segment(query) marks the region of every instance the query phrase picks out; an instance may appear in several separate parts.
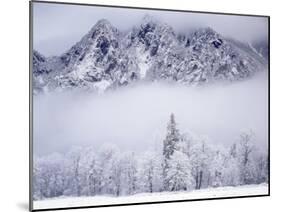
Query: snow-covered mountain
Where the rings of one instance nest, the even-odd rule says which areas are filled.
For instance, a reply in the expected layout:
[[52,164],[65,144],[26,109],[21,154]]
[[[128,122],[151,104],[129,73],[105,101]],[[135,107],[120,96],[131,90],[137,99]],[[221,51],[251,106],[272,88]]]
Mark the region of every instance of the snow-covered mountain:
[[253,46],[230,39],[224,37],[210,28],[201,28],[190,34],[177,34],[172,27],[149,16],[145,16],[141,24],[132,28],[128,33],[121,32],[104,19],[98,21],[86,35],[66,52],[62,55],[48,58],[35,51],[33,53],[33,72],[34,92],[57,90],[73,89],[77,88],[101,92],[105,90],[127,85],[139,80],[154,81],[173,81],[186,84],[196,84],[209,83],[221,80],[233,81],[248,78],[258,71],[266,70],[267,64],[267,58],[259,52]]
[[263,57],[267,59],[268,59],[269,54],[268,49],[268,41],[266,40],[258,40],[260,41],[256,41],[252,43],[252,46],[258,54],[259,54]]

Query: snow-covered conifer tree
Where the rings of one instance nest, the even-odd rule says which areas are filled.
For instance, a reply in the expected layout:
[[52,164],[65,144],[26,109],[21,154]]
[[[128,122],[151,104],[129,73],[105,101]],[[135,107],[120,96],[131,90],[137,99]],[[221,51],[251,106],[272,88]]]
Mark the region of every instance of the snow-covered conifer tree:
[[166,190],[169,188],[167,174],[169,167],[169,161],[171,158],[171,157],[176,149],[177,142],[178,144],[179,142],[181,137],[178,129],[177,130],[177,125],[175,121],[175,117],[173,113],[170,115],[170,119],[167,126],[167,132],[166,137],[163,143],[163,155],[164,159],[163,166],[164,186],[165,191]]
[[167,134],[163,144],[163,154],[165,159],[170,159],[170,157],[173,153],[176,148],[176,144],[179,142],[180,138],[179,130],[177,129],[177,125],[175,121],[175,117],[174,114],[171,114],[169,124],[168,122],[167,130]]

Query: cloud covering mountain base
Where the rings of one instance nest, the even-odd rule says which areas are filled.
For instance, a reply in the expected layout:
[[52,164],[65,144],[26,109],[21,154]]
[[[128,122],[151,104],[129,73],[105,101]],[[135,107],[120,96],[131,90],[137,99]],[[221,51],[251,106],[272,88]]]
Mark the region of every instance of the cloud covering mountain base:
[[34,96],[34,140],[35,154],[46,154],[57,151],[62,152],[67,151],[73,146],[83,146],[91,145],[98,148],[105,143],[112,143],[125,150],[142,151],[150,148],[161,149],[162,142],[165,137],[166,126],[170,114],[174,112],[180,131],[185,132],[193,132],[199,135],[206,135],[212,143],[227,146],[235,142],[241,130],[251,128],[256,134],[256,143],[263,148],[267,149],[268,121],[267,86],[265,76],[260,76],[252,79],[239,82],[197,87],[188,87],[180,85],[157,83],[140,84],[100,94],[72,92],[54,93]]

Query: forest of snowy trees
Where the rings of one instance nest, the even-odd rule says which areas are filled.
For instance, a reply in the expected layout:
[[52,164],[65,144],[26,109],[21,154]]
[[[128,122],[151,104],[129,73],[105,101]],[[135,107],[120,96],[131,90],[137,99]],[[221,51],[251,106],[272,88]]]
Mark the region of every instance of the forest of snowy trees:
[[266,150],[262,151],[255,145],[255,134],[250,130],[241,132],[238,139],[228,148],[224,148],[211,145],[207,138],[196,136],[186,133],[181,133],[178,128],[173,114],[171,114],[167,129],[166,136],[163,141],[162,151],[149,151],[140,153],[132,152],[121,152],[115,145],[104,145],[99,150],[92,147],[75,148],[65,154],[58,153],[34,158],[33,189],[33,196],[35,200],[39,200],[49,198],[63,196],[87,196],[104,195],[113,196],[130,195],[138,193],[146,193],[168,191],[187,191],[191,190],[211,187],[232,186],[236,186],[248,184],[259,184],[268,181],[268,156]]

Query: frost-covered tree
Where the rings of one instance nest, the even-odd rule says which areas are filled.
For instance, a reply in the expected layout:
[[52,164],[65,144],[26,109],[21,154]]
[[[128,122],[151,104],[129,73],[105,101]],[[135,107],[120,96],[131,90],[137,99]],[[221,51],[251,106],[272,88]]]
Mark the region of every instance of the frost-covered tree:
[[263,153],[261,153],[256,156],[256,172],[257,174],[256,179],[256,183],[259,183],[268,182],[268,159],[267,154]]
[[[207,145],[206,138],[199,138],[198,140],[197,138],[195,145],[193,146],[190,158],[192,166],[192,173],[195,180],[195,189],[201,189],[203,185],[205,175],[207,178],[209,174],[209,168],[211,160],[211,155],[212,153],[210,147]],[[208,184],[208,183],[209,182],[205,183]]]
[[209,184],[213,187],[219,187],[223,185],[224,183],[224,178],[226,166],[226,157],[223,151],[222,150],[218,150],[214,153],[210,168],[210,180]]
[[240,184],[240,168],[238,155],[237,144],[235,143],[233,144],[232,144],[228,153],[226,157],[224,175],[223,174],[223,179],[224,185],[229,186],[236,186]]
[[122,169],[122,189],[125,194],[130,195],[136,193],[137,185],[137,162],[135,154],[132,152],[126,152],[122,157],[121,163]]
[[115,146],[111,144],[104,145],[97,151],[94,147],[80,148],[74,148],[64,155],[55,153],[47,156],[34,157],[33,182],[33,197],[35,200],[63,196],[84,196],[107,195],[113,196],[130,195],[137,193],[149,193],[167,191],[181,191],[210,187],[235,186],[249,184],[258,184],[268,182],[268,153],[258,150],[254,144],[255,140],[253,131],[243,131],[236,142],[229,147],[228,151],[221,147],[212,145],[206,137],[197,136],[190,133],[180,134],[175,121],[174,115],[171,116],[167,129],[167,135],[163,143],[163,152],[155,150],[137,154],[130,152],[122,152]]
[[92,159],[92,160],[88,173],[88,180],[87,178],[88,186],[88,195],[92,196],[98,194],[100,192],[101,182],[102,181],[101,176],[101,168],[97,159]]
[[36,157],[34,163],[34,168],[33,177],[34,175],[33,188],[34,198],[37,199],[42,199],[46,198],[59,196],[63,195],[63,192],[65,188],[66,174],[63,168],[65,164],[65,161],[63,157],[59,154],[55,153],[48,156],[45,156],[40,158]]
[[102,177],[102,169],[100,161],[98,155],[93,150],[91,148],[89,153],[90,154],[84,155],[85,156],[88,163],[85,164],[85,167],[83,172],[85,176],[84,181],[85,181],[83,185],[83,195],[93,196],[101,193]]
[[122,177],[121,179],[122,173],[122,168],[120,160],[120,155],[115,155],[113,159],[110,163],[110,169],[108,181],[107,190],[111,194],[118,196],[121,194],[122,187]]
[[168,167],[169,167],[167,172],[166,181],[168,188],[169,191],[190,190],[193,188],[194,184],[194,179],[191,172],[192,172],[191,165],[189,158],[183,153],[180,151],[174,151],[174,152],[171,156],[170,160],[168,162]]
[[238,147],[238,155],[240,166],[240,178],[241,184],[250,184],[255,183],[256,172],[255,167],[254,152],[255,150],[253,142],[254,138],[254,134],[252,130],[245,130],[241,132],[239,139],[237,149]]
[[102,171],[102,178],[101,193],[106,194],[110,194],[114,195],[119,196],[121,192],[121,175],[122,171],[120,153],[119,149],[114,145],[109,144],[105,144],[100,150],[100,160]]
[[67,187],[64,192],[64,195],[69,195],[80,196],[82,191],[82,182],[83,174],[81,171],[81,161],[83,154],[83,148],[75,147],[66,155],[67,160],[66,167]]
[[190,158],[192,154],[194,146],[196,142],[196,139],[194,135],[189,132],[190,133],[185,133],[181,134],[180,141],[177,145],[177,149],[181,151],[187,155],[187,157],[189,157]]
[[138,188],[139,192],[149,192],[149,193],[162,191],[163,187],[163,178],[162,163],[162,159],[163,157],[155,152],[147,151],[140,157],[138,165]]

